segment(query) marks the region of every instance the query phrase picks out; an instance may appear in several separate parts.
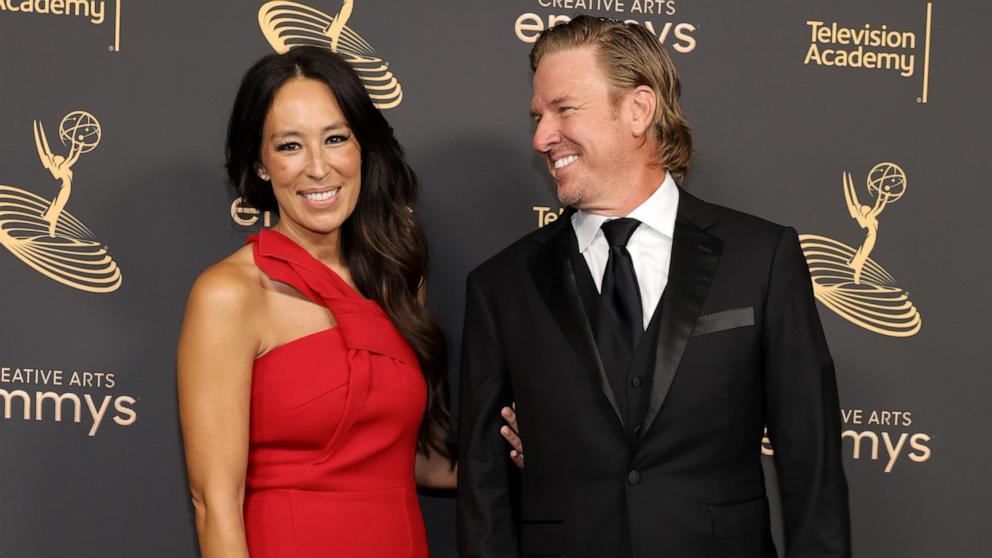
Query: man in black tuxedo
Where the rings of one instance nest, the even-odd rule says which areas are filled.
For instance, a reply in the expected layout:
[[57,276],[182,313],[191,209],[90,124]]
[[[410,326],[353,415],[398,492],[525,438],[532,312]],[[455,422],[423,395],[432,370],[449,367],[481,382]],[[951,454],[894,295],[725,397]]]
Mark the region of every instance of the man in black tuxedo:
[[[774,558],[759,447],[766,424],[774,448],[785,528],[786,557],[850,557],[847,487],[840,460],[840,418],[835,373],[815,307],[810,278],[795,230],[699,200],[678,187],[691,153],[691,136],[678,104],[679,86],[673,65],[655,37],[638,26],[583,16],[544,32],[532,50],[534,146],[545,158],[568,212],[553,224],[524,237],[474,270],[468,277],[461,385],[458,513],[461,557],[555,556],[609,558]],[[500,408],[515,400],[527,465],[518,477],[497,436]]]

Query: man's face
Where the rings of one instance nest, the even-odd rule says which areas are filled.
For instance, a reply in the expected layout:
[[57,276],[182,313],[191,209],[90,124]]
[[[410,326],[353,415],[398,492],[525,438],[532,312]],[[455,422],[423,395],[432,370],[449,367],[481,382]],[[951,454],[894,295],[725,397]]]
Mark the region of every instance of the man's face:
[[537,124],[532,145],[546,160],[549,171],[556,180],[558,197],[563,204],[588,211],[608,211],[612,209],[624,184],[617,183],[623,180],[633,146],[632,137],[624,125],[623,107],[614,107],[610,97],[611,86],[595,59],[595,47],[580,47],[543,56],[534,75],[531,114]]

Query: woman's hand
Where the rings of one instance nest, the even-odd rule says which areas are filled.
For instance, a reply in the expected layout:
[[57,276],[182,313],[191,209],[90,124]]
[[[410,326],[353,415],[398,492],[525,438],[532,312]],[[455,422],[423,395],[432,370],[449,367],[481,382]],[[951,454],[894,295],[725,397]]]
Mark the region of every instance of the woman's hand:
[[517,423],[517,417],[515,411],[515,403],[510,407],[502,407],[501,414],[508,424],[501,427],[500,432],[502,435],[513,448],[510,452],[510,458],[520,469],[524,469],[524,457],[522,444]]
[[[418,452],[415,461],[415,476],[417,485],[428,488],[451,489],[457,488],[457,463],[453,466],[434,451],[429,458]],[[514,406],[510,407],[504,407],[501,411],[501,415],[507,423],[499,429],[501,434],[513,448],[510,453],[510,458],[518,468],[524,469],[524,460],[522,442],[517,432],[517,419]]]

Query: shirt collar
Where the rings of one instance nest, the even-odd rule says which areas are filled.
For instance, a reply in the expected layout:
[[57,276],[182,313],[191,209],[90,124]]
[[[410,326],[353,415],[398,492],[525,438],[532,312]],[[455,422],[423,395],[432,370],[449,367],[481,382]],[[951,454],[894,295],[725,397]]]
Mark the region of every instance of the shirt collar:
[[[671,174],[667,172],[664,181],[649,197],[626,216],[641,221],[643,226],[647,226],[670,239],[674,238],[674,229],[679,198],[678,188]],[[574,228],[580,252],[584,252],[600,230],[603,223],[614,218],[579,210],[572,216],[572,224]]]

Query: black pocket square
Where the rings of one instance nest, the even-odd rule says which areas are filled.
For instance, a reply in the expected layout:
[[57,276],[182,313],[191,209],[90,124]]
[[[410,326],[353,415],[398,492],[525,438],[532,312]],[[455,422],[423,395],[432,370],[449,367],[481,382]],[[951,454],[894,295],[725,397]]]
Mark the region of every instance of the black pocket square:
[[750,326],[754,325],[754,311],[752,306],[731,309],[699,316],[696,320],[695,325],[692,332],[692,336],[716,332],[741,327]]

